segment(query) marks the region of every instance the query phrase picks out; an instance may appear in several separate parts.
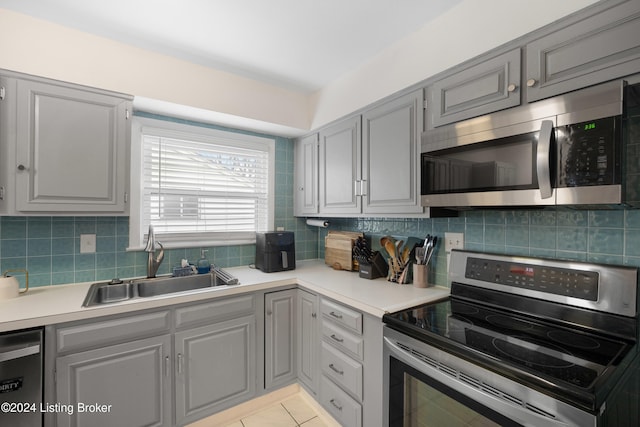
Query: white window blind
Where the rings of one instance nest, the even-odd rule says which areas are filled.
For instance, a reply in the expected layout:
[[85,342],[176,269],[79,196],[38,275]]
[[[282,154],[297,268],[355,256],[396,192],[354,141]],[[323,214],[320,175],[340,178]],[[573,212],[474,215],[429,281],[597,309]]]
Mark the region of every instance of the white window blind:
[[143,240],[149,224],[153,224],[157,239],[167,246],[181,247],[254,242],[256,231],[266,231],[272,228],[273,173],[274,141],[269,139],[188,126],[189,132],[176,131],[181,125],[168,123],[173,129],[141,126],[141,163],[142,167],[141,186],[140,227],[138,231]]

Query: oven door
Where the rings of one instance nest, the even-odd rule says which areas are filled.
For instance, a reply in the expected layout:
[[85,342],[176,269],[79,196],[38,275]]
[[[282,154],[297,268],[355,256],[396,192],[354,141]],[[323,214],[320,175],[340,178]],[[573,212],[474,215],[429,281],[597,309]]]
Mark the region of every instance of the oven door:
[[423,134],[421,164],[421,198],[423,206],[463,207],[468,206],[510,206],[555,205],[553,158],[555,118],[548,118],[464,135],[442,134],[438,132]]
[[477,426],[528,426],[537,427],[570,426],[582,427],[595,426],[597,421],[595,416],[547,396],[480,367],[385,326],[384,331],[384,393],[386,425],[390,427],[436,427]]

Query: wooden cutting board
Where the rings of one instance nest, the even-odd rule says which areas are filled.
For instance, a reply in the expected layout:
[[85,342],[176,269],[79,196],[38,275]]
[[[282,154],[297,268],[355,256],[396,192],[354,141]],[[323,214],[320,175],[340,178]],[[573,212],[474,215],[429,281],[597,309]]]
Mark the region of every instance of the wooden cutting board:
[[359,237],[363,237],[363,233],[356,232],[336,231],[329,231],[328,235],[325,238],[325,263],[335,269],[351,271],[355,269],[352,253],[354,243]]

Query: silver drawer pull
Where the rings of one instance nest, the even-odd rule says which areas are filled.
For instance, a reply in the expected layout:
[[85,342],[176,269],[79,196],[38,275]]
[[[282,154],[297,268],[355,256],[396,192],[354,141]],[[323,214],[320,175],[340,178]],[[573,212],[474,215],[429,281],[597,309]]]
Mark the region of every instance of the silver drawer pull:
[[330,402],[334,407],[340,411],[342,411],[342,406],[340,406],[340,405],[336,403],[335,399],[331,399]]
[[333,311],[332,310],[329,314],[335,318],[340,319],[341,319],[344,317],[340,314],[338,314]]
[[333,333],[330,337],[334,340],[341,343],[344,342],[344,339],[338,337],[334,334]]
[[335,372],[340,375],[344,375],[344,371],[342,370],[337,369],[334,365],[335,364],[330,364],[329,367],[331,369]]

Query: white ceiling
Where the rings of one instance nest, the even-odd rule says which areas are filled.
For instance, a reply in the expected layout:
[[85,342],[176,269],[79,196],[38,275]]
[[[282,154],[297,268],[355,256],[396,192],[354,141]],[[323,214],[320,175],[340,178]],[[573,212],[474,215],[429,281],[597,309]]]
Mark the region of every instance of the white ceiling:
[[153,51],[305,93],[314,92],[338,77],[352,70],[462,1],[458,0],[105,0],[0,0],[0,7]]

